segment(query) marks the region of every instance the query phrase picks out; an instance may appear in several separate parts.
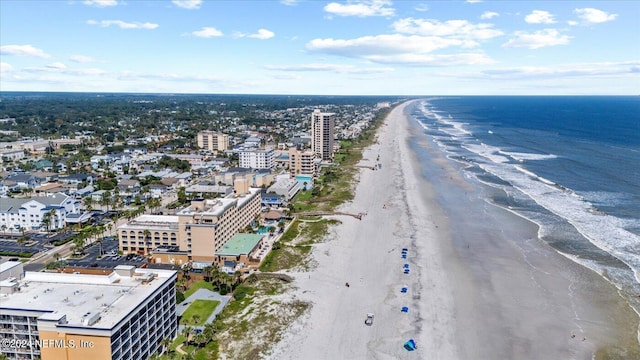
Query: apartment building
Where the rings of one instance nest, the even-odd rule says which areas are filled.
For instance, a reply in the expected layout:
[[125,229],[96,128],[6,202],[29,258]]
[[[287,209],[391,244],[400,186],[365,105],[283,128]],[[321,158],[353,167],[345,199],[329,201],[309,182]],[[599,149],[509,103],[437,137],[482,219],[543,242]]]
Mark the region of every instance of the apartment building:
[[289,151],[289,169],[291,177],[295,177],[297,175],[306,175],[315,176],[316,172],[315,153],[312,151],[301,151],[294,148],[290,148]]
[[223,151],[229,149],[229,138],[227,134],[211,131],[202,131],[197,134],[197,143],[199,148],[206,149],[210,151]]
[[[155,248],[172,247],[189,254],[191,260],[197,262],[213,262],[215,251],[221,247],[236,233],[251,223],[260,212],[260,188],[248,188],[247,192],[232,197],[212,199],[194,199],[189,206],[170,216],[154,215],[142,215],[117,228],[120,250],[125,253],[151,254]],[[164,258],[160,256],[158,262],[163,262]]]
[[323,160],[331,160],[333,157],[335,131],[336,115],[335,113],[324,113],[317,109],[311,114],[311,148],[314,153]]
[[50,230],[59,229],[64,228],[67,216],[73,214],[80,214],[80,204],[78,200],[61,193],[57,193],[51,195],[28,198],[3,198],[0,202],[0,225],[2,231],[18,233],[18,232],[32,230],[45,230],[47,226],[43,221],[47,218],[45,215],[53,210],[48,226]]
[[177,272],[172,270],[138,269],[132,266],[120,265],[110,275],[93,275],[37,272],[26,272],[22,280],[10,279],[0,282],[0,340],[15,341],[25,346],[2,348],[3,354],[10,359],[74,360],[127,359],[148,359],[152,354],[162,352],[162,339],[174,339],[177,329],[175,286]]
[[259,149],[257,150],[244,150],[239,152],[239,167],[243,168],[260,169],[267,169],[272,170],[275,166],[275,151],[272,149]]

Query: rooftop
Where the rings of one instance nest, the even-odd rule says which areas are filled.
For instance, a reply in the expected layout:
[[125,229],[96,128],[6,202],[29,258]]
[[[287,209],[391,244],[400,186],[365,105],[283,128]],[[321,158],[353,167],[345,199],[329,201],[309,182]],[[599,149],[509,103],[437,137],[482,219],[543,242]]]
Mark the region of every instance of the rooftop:
[[245,255],[250,253],[256,246],[265,235],[259,234],[240,234],[236,234],[219,249],[215,254],[225,256],[232,256]]
[[[120,265],[109,275],[97,275],[33,272],[25,272],[25,278],[18,282],[21,291],[11,294],[2,294],[0,300],[0,313],[9,310],[22,311],[36,311],[46,313],[44,317],[54,319],[66,315],[67,326],[77,326],[98,329],[111,329],[131,312],[163,284],[175,277],[176,271],[156,269],[136,269],[132,266]],[[91,325],[82,324],[87,314],[99,314],[99,319]],[[130,270],[135,270],[132,277],[127,275]]]

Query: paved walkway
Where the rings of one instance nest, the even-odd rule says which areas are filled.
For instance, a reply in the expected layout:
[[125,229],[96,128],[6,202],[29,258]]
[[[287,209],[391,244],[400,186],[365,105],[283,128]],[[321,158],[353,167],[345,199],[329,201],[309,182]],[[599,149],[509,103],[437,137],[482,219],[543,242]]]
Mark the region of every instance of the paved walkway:
[[[223,296],[216,292],[206,289],[199,289],[191,295],[181,303],[176,305],[176,313],[180,317],[193,301],[198,299],[205,300],[216,300],[220,302],[214,311],[207,319],[204,323],[209,323],[214,321],[217,314],[221,312],[231,299],[231,295],[227,295]],[[193,329],[202,331],[204,328],[204,326],[191,326]],[[178,333],[186,326],[184,325],[178,325]]]

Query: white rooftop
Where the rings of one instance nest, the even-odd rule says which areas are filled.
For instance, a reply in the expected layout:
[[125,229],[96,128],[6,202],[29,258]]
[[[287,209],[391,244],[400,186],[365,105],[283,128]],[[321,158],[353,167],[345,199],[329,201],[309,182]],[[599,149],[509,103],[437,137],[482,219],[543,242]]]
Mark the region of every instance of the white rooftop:
[[[132,276],[120,275],[114,271],[109,275],[94,275],[36,272],[25,272],[25,278],[19,282],[21,291],[11,294],[0,296],[0,312],[8,310],[30,310],[48,312],[44,317],[50,319],[57,319],[66,314],[67,325],[91,328],[111,329],[163,284],[176,274],[177,271],[157,269],[136,269]],[[96,313],[100,316],[99,320],[92,325],[82,325],[83,316]],[[124,273],[133,270],[133,267],[119,266],[115,270]],[[149,282],[152,272],[155,278]]]

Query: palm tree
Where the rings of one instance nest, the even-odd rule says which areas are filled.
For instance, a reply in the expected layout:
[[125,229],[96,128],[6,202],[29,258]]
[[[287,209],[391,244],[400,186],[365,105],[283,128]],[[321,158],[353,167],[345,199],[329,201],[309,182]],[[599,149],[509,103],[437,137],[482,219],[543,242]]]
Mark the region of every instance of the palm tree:
[[42,220],[42,222],[45,226],[47,233],[50,234],[51,227],[55,220],[56,211],[55,209],[51,209],[43,215]]
[[191,340],[191,336],[193,335],[194,331],[193,327],[187,326],[182,329],[182,334],[185,338],[185,344],[188,346]]
[[172,342],[172,340],[168,338],[164,338],[161,341],[161,345],[163,346],[163,350],[162,353],[168,353],[170,350],[170,346]]
[[7,225],[4,224],[0,227],[2,228],[2,232],[5,233],[6,233]]
[[83,198],[83,203],[87,211],[91,211],[93,210],[92,205],[93,204],[93,200],[91,196],[86,196],[88,197]]
[[145,229],[143,233],[144,233],[145,244],[146,246],[145,253],[149,253],[149,248],[151,244],[151,232],[147,229]]
[[194,314],[191,319],[193,324],[196,325],[200,322],[201,319],[199,315],[198,314]]
[[28,240],[28,238],[24,236],[22,236],[16,240],[17,243],[20,247],[22,253],[23,247],[23,246]]

